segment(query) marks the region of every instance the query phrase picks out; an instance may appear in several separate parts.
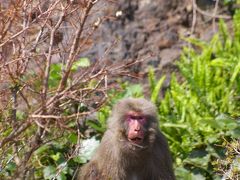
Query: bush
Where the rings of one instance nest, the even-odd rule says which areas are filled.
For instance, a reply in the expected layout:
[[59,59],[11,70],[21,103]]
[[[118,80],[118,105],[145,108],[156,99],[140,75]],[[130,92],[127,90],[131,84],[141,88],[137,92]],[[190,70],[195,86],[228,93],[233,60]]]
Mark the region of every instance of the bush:
[[240,35],[239,31],[240,19],[240,11],[234,16],[234,34],[232,38],[225,25],[221,20],[219,27],[221,31],[213,37],[210,43],[203,42],[195,39],[187,39],[188,42],[193,44],[196,48],[184,48],[181,58],[178,64],[179,69],[184,79],[181,83],[177,81],[176,76],[172,74],[171,84],[165,95],[164,99],[158,104],[161,126],[162,130],[168,139],[175,161],[177,179],[218,179],[217,175],[213,170],[213,166],[212,161],[224,156],[224,149],[219,146],[223,141],[223,136],[227,139],[240,137],[240,123],[237,119],[240,114],[240,103],[239,99],[240,89]]
[[100,2],[96,1],[27,1],[23,0],[15,1],[2,0],[0,6],[0,79],[0,179],[44,179],[66,179],[73,176],[75,169],[89,157],[75,158],[80,146],[79,142],[82,137],[81,131],[82,125],[87,116],[94,113],[100,109],[107,99],[107,91],[114,87],[115,77],[121,77],[125,75],[131,75],[129,68],[144,59],[122,61],[117,64],[109,63],[107,55],[115,42],[109,42],[108,46],[103,46],[99,50],[98,58],[94,58],[90,55],[101,34],[98,29],[103,23],[112,19],[113,13],[105,10],[114,4],[104,0]]

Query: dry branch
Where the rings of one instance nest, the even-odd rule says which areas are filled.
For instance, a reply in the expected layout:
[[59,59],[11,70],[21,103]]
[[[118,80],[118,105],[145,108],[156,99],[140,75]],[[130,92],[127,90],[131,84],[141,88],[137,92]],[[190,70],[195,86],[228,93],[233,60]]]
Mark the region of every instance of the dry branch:
[[[105,1],[95,1],[91,0],[83,1],[69,1],[53,0],[47,1],[23,0],[19,0],[17,4],[12,1],[5,1],[0,10],[0,14],[4,16],[0,20],[0,56],[0,91],[1,95],[0,100],[0,162],[6,165],[10,162],[14,161],[17,166],[15,173],[15,177],[19,179],[26,179],[30,166],[29,161],[32,161],[32,154],[40,147],[54,139],[59,138],[66,131],[76,131],[80,121],[83,121],[85,116],[92,114],[101,108],[107,99],[107,92],[111,86],[109,84],[109,78],[113,83],[114,77],[125,76],[135,76],[130,73],[129,68],[145,60],[150,56],[135,60],[131,60],[117,64],[108,62],[105,58],[109,52],[116,45],[117,39],[112,43],[110,47],[106,49],[104,55],[95,62],[91,62],[91,66],[82,68],[81,65],[77,70],[73,70],[73,64],[82,57],[81,53],[90,49],[92,44],[96,41],[95,34],[103,21],[109,18],[109,14],[99,13],[99,3],[108,3]],[[81,110],[74,108],[79,106],[83,103],[87,110]],[[61,69],[53,74],[54,66],[58,64]],[[77,125],[73,128],[68,126],[71,121]],[[7,154],[13,152],[12,158],[7,159]],[[94,86],[89,84],[94,81]],[[78,138],[82,137],[78,134]]]

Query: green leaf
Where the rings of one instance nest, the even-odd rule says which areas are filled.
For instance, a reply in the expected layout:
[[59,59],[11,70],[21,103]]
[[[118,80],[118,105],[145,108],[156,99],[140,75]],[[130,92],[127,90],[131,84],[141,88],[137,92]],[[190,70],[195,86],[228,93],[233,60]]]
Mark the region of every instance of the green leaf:
[[196,174],[190,173],[192,172],[184,168],[177,168],[176,171],[176,178],[182,180],[205,180],[205,177],[200,174],[194,175]]
[[51,64],[49,79],[49,87],[52,88],[57,87],[61,79],[61,75],[62,65],[61,63],[57,63],[55,64]]
[[186,129],[188,126],[184,124],[168,123],[163,123],[162,126],[165,127],[170,127],[181,128]]
[[151,66],[149,69],[148,76],[148,80],[150,87],[151,93],[152,93],[156,85],[156,82],[154,70]]
[[25,112],[19,110],[18,109],[16,113],[17,119],[22,120],[23,120],[27,117],[26,116]]
[[192,37],[189,38],[181,37],[182,39],[190,43],[202,48],[202,49],[206,48],[208,44],[207,43],[196,38],[192,38]]
[[65,174],[61,172],[57,177],[57,180],[67,180],[67,178]]
[[93,120],[87,120],[86,123],[87,126],[89,126],[99,132],[104,133],[105,129],[106,131],[105,126],[102,125],[99,121]]
[[[6,167],[6,171],[7,170],[11,172],[15,171],[17,167],[15,163],[11,162],[9,162]],[[0,172],[1,172],[1,171],[0,170]]]
[[141,85],[139,84],[135,84],[133,85],[129,85],[126,89],[126,93],[124,97],[141,97],[143,93],[143,90]]
[[237,128],[230,132],[231,133],[231,137],[234,138],[239,139],[240,137],[240,126],[237,127]]
[[231,81],[232,84],[235,80],[238,74],[240,74],[240,59],[239,62],[234,69],[232,76],[230,81]]
[[69,170],[68,166],[67,161],[66,161],[62,162],[62,163],[58,165],[58,169],[61,169],[61,173],[66,174],[68,173],[68,168]]
[[50,180],[54,178],[56,174],[56,168],[53,166],[48,166],[44,168],[43,171],[44,179],[50,179]]
[[76,155],[73,159],[73,161],[79,164],[83,164],[87,162],[87,159],[83,157],[77,156]]
[[222,67],[223,68],[228,66],[232,64],[228,64],[228,62],[223,58],[217,58],[215,59],[210,62],[210,66],[218,67]]
[[197,166],[201,166],[202,167],[207,168],[210,158],[210,155],[209,154],[203,157],[189,158],[185,160],[184,159],[184,163],[193,164]]
[[90,60],[88,58],[84,57],[82,58],[81,58],[77,61],[73,63],[71,70],[74,71],[75,71],[80,67],[89,67],[90,65]]
[[163,76],[157,83],[153,90],[152,94],[151,95],[151,101],[156,104],[157,103],[160,91],[160,90],[165,79],[165,76]]
[[72,133],[68,136],[70,137],[68,138],[71,143],[76,144],[77,144],[78,136],[76,134]]
[[61,155],[58,151],[56,154],[50,156],[54,161],[58,161],[60,159]]
[[45,144],[43,145],[34,152],[34,154],[38,155],[43,153],[49,150],[49,145]]

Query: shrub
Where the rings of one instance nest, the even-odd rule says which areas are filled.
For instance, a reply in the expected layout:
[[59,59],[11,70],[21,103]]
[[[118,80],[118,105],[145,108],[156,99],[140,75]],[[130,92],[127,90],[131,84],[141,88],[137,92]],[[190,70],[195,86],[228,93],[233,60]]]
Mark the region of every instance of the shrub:
[[[180,60],[177,64],[184,79],[183,82],[178,82],[176,76],[172,75],[170,87],[166,92],[164,97],[158,105],[161,125],[161,129],[167,137],[175,160],[176,172],[178,179],[213,179],[218,178],[213,169],[212,161],[218,159],[224,155],[224,149],[219,146],[223,141],[223,136],[227,139],[240,137],[240,123],[237,119],[240,114],[240,103],[239,99],[240,91],[240,35],[239,31],[240,19],[240,11],[238,11],[234,17],[234,33],[232,38],[225,25],[221,20],[219,27],[221,31],[213,37],[210,43],[194,39],[187,39],[187,41],[195,46],[195,48],[184,48]],[[154,80],[149,81],[154,83]]]

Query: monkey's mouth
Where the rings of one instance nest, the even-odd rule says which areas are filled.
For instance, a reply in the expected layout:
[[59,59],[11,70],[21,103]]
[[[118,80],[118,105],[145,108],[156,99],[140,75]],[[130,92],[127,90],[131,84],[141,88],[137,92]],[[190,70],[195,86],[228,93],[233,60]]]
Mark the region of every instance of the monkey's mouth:
[[128,138],[129,141],[135,144],[142,144],[143,140],[143,138],[139,137],[131,137],[133,138]]

